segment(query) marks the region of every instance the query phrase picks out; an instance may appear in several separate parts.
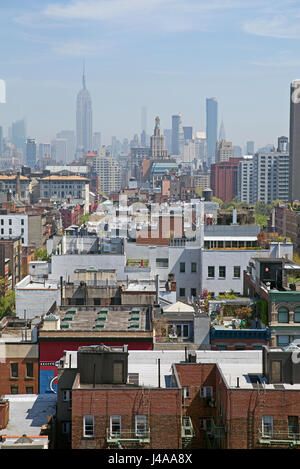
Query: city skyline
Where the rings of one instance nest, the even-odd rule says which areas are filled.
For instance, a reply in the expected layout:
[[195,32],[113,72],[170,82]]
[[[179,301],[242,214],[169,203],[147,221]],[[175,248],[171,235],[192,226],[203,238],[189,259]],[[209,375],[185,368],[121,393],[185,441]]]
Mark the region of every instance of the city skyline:
[[[1,5],[1,36],[6,38],[1,61],[1,77],[7,84],[7,103],[0,105],[0,122],[6,133],[9,125],[25,116],[28,123],[28,137],[48,141],[63,129],[75,130],[75,109],[74,98],[78,91],[78,79],[84,57],[89,78],[89,89],[94,106],[94,125],[103,134],[103,144],[109,144],[112,135],[118,135],[120,139],[139,133],[141,105],[147,106],[149,123],[159,114],[163,130],[170,128],[171,116],[181,111],[184,126],[193,126],[196,132],[205,130],[205,99],[210,96],[216,96],[225,125],[228,140],[244,147],[247,140],[255,140],[257,147],[276,142],[277,135],[287,135],[289,124],[289,83],[298,77],[297,45],[299,38],[295,16],[295,1],[276,2],[243,2],[231,0],[222,3],[214,1],[207,5],[203,1],[155,0],[147,3],[132,1],[78,1],[58,2],[29,0],[26,4],[16,0],[13,6]],[[195,60],[200,53],[201,60]]]

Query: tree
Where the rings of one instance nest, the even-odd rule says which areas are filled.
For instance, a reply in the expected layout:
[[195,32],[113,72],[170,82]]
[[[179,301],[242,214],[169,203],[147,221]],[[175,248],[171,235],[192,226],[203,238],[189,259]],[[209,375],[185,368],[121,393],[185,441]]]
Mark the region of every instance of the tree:
[[46,249],[41,249],[41,248],[34,251],[34,260],[41,260],[45,261],[50,262],[51,258],[52,257],[48,255]]
[[15,314],[15,292],[11,290],[9,290],[6,294],[1,296],[0,301],[0,321],[3,317],[7,316],[11,316]]

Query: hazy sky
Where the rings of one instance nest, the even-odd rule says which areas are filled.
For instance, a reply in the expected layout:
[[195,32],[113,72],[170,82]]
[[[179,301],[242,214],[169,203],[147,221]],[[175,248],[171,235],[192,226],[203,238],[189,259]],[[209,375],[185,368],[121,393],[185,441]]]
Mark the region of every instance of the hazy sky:
[[205,130],[205,98],[215,96],[219,104],[219,119],[223,117],[227,139],[238,145],[244,146],[246,140],[254,140],[257,147],[276,142],[277,136],[289,134],[289,87],[292,80],[300,77],[300,1],[279,0],[55,0],[0,0],[0,78],[5,79],[7,86],[7,104],[0,104],[0,123],[6,132],[12,121],[27,116],[28,137],[49,142],[59,130],[75,128],[76,95],[81,86],[82,64],[85,58],[87,83],[93,102],[94,131],[101,131],[104,143],[109,143],[112,135],[132,138],[133,134],[141,131],[141,108],[144,104],[148,110],[148,134],[152,133],[155,115],[160,115],[162,128],[171,128],[171,114],[182,112],[184,125],[192,125],[196,131]]

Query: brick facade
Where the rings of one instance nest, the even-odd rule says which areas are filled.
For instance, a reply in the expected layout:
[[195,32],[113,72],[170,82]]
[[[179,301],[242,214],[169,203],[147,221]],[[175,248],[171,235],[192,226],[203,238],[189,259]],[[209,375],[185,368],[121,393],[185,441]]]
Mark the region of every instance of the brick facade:
[[[110,416],[119,415],[122,419],[122,432],[135,431],[135,415],[147,415],[147,427],[150,431],[150,443],[144,443],[139,445],[135,442],[131,443],[120,440],[122,447],[126,448],[167,449],[181,449],[181,389],[151,389],[123,387],[119,389],[116,387],[95,389],[73,389],[72,396],[72,449],[102,449],[110,447],[106,440],[107,431],[110,427]],[[94,415],[94,438],[83,438],[83,415]]]
[[[260,388],[246,389],[234,387],[233,382],[229,387],[217,364],[173,364],[174,376],[178,384],[184,387],[189,387],[190,398],[184,400],[183,413],[191,416],[195,432],[195,436],[192,441],[192,448],[198,448],[213,447],[227,449],[249,449],[278,448],[287,448],[293,441],[288,435],[288,416],[300,416],[300,389],[291,390],[279,389],[273,390]],[[264,415],[273,417],[273,443],[268,445],[266,437],[261,443],[262,419]],[[208,439],[206,432],[199,428],[200,419],[212,417],[217,428],[213,430],[211,435]],[[213,386],[214,406],[207,406],[206,400],[200,397],[200,390],[201,386]],[[300,449],[300,444],[295,446]]]

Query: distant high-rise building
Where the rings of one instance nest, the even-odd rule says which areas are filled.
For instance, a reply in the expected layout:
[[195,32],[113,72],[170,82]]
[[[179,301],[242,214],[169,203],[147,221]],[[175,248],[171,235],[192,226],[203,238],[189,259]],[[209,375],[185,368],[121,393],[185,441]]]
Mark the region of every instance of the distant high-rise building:
[[145,106],[144,105],[141,109],[141,132],[145,131],[145,135],[147,132],[147,107]]
[[68,164],[74,161],[75,157],[76,148],[75,139],[75,135],[74,131],[68,130],[64,130],[58,133],[57,132],[56,138],[58,139],[62,139],[66,140],[66,164]]
[[289,198],[291,202],[295,200],[300,200],[300,186],[299,182],[300,166],[300,80],[295,80],[291,83],[290,96],[290,139],[289,137],[290,145],[289,151],[290,153],[290,177]]
[[236,158],[240,158],[244,155],[242,155],[243,151],[242,153],[242,148],[239,146],[233,146],[233,156]]
[[0,125],[0,156],[2,156],[4,148],[3,130],[3,129]]
[[289,196],[289,154],[286,152],[256,152],[253,157],[247,156],[239,163],[238,182],[238,202],[256,203],[262,201],[269,205],[274,200],[280,200],[287,203]]
[[233,153],[232,142],[227,142],[224,140],[222,140],[217,142],[216,146],[216,150],[215,161],[217,163],[221,162],[228,161],[233,157]]
[[172,154],[175,155],[183,155],[184,141],[184,133],[182,123],[181,115],[180,113],[172,116]]
[[160,125],[160,118],[156,116],[155,123],[154,134],[151,138],[150,145],[150,154],[152,159],[164,159],[168,158],[168,152],[166,148],[165,147],[165,137],[162,135]]
[[39,159],[42,159],[46,157],[51,157],[51,144],[49,143],[40,143],[39,146],[39,151],[38,153]]
[[216,147],[217,139],[218,115],[218,106],[216,98],[206,98],[206,128],[207,150],[207,162],[208,168],[215,160]]
[[254,147],[254,141],[247,141],[246,146],[246,154],[249,155],[254,155],[255,150]]
[[225,141],[226,139],[225,127],[224,124],[223,119],[222,119],[219,131],[219,136],[218,140],[221,141]]
[[119,192],[121,188],[121,171],[119,166],[115,159],[109,155],[100,152],[99,156],[95,157],[93,160],[93,168],[96,173],[100,178],[100,190],[108,195],[113,192]]
[[95,132],[93,135],[93,149],[94,151],[98,151],[100,149],[101,145],[101,132]]
[[221,199],[224,202],[230,202],[237,196],[238,192],[238,169],[240,158],[231,158],[228,160],[223,160],[222,162],[211,164],[211,187],[213,191],[214,196]]
[[35,139],[27,139],[26,144],[26,165],[33,169],[35,168],[36,162],[36,144]]
[[183,129],[184,135],[184,139],[185,141],[189,141],[193,139],[193,127],[189,126],[184,126]]
[[83,70],[82,84],[82,88],[79,92],[77,96],[76,126],[76,136],[77,140],[76,149],[77,153],[81,154],[92,150],[92,103],[90,95],[86,87],[85,72]]
[[20,120],[12,123],[11,130],[11,140],[16,149],[21,149],[23,153],[23,156],[25,156],[26,142],[26,122],[24,118]]
[[172,152],[172,129],[164,129],[163,133],[165,138],[165,142],[166,148],[169,154],[173,153]]
[[237,181],[238,189],[237,194],[239,202],[253,203],[253,156],[247,158],[243,158],[239,163],[238,170],[238,183]]
[[58,163],[62,165],[66,165],[67,163],[67,139],[61,138],[55,138],[51,143],[51,154],[53,159]]
[[277,151],[280,152],[289,152],[289,150],[288,137],[282,136],[278,138],[278,144]]
[[146,132],[144,129],[141,133],[141,145],[142,147],[146,147],[147,141],[147,137]]

